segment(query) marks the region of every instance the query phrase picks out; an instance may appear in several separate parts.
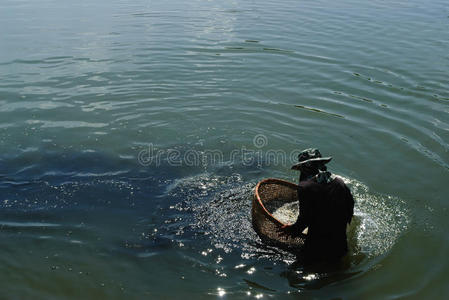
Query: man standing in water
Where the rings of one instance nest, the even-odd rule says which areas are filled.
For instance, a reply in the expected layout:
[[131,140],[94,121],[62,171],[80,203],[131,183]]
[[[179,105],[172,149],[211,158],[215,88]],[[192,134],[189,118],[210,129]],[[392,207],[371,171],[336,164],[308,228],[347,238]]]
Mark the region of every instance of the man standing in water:
[[325,165],[333,158],[329,157],[323,158],[318,149],[307,149],[300,153],[298,157],[299,163],[293,166],[292,169],[300,171],[298,192],[300,213],[295,224],[291,225],[287,225],[282,228],[283,232],[293,236],[297,236],[301,235],[304,229],[308,228],[303,250],[303,254],[307,260],[326,259],[334,259],[342,257],[348,250],[347,244],[346,227],[351,221],[353,215],[354,201],[353,197],[349,189],[345,184],[342,179],[335,177],[328,171]]

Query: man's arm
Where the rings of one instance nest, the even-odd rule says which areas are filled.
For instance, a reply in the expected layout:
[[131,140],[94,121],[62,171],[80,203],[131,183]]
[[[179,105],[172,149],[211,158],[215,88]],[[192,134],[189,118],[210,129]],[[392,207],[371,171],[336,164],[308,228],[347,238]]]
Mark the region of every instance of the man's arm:
[[299,206],[300,210],[299,215],[295,223],[291,225],[284,225],[282,228],[284,232],[293,236],[300,236],[305,229],[309,226],[309,222],[310,206],[308,194],[307,189],[303,189],[299,188],[298,190],[299,200]]
[[346,211],[347,221],[346,219],[347,224],[350,224],[351,220],[352,220],[354,207],[355,202],[352,194],[349,188],[345,185],[346,198],[345,213]]

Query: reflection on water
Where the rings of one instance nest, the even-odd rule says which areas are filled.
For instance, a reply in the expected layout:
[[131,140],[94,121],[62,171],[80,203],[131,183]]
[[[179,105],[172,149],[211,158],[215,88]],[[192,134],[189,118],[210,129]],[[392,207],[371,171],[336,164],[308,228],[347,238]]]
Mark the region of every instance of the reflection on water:
[[[2,182],[3,189],[7,191],[11,185],[19,186],[25,201],[17,202],[12,199],[3,202],[4,211],[0,224],[3,236],[18,236],[35,244],[48,245],[41,249],[43,257],[55,254],[51,249],[68,254],[74,246],[86,256],[120,258],[122,263],[136,261],[151,265],[161,259],[176,259],[177,263],[186,266],[180,276],[187,278],[197,272],[208,274],[217,280],[229,280],[228,284],[209,294],[221,296],[232,294],[258,296],[275,293],[292,292],[292,288],[302,290],[312,290],[362,274],[374,267],[382,256],[387,253],[407,227],[408,213],[400,199],[368,192],[367,186],[357,180],[344,178],[345,182],[350,186],[356,199],[355,216],[349,230],[350,253],[342,261],[333,265],[303,265],[297,262],[294,254],[263,244],[252,228],[250,214],[252,195],[257,179],[246,180],[241,173],[231,172],[227,175],[207,173],[178,178],[173,174],[166,177],[141,177],[128,173],[123,176],[100,170],[96,174],[75,176],[69,171],[66,176],[49,176],[45,181],[35,180],[24,185],[14,179],[9,179]],[[93,273],[98,272],[75,261],[56,258],[36,264],[43,265],[53,271],[71,269]],[[282,281],[288,281],[288,287],[280,287]],[[276,273],[279,277],[274,281],[269,279]],[[239,282],[245,282],[245,288],[235,283]],[[121,266],[113,263],[109,266],[115,268]]]
[[[320,265],[304,266],[296,261],[295,255],[262,243],[252,228],[250,213],[253,190],[258,180],[245,180],[242,174],[230,172],[227,176],[214,173],[202,173],[181,178],[173,177],[160,178],[148,177],[139,178],[131,175],[98,170],[97,174],[86,174],[73,177],[73,173],[67,172],[65,177],[60,175],[44,181],[38,180],[26,183],[9,179],[2,182],[2,187],[21,186],[23,201],[5,200],[1,206],[9,212],[3,214],[0,227],[4,235],[14,236],[18,234],[37,243],[55,243],[65,247],[78,245],[86,250],[99,247],[114,256],[127,256],[132,259],[149,261],[166,253],[177,252],[178,259],[193,268],[185,276],[195,270],[212,275],[216,278],[241,278],[247,285],[246,292],[253,293],[258,290],[261,294],[279,292],[279,288],[264,279],[268,274],[280,274],[279,280],[286,279],[291,288],[311,290],[361,274],[373,268],[379,259],[392,247],[399,236],[407,229],[408,213],[402,200],[394,197],[371,193],[366,185],[354,179],[343,178],[353,192],[356,201],[354,218],[350,226],[348,235],[350,251],[343,261],[333,265]],[[224,288],[213,294],[242,293],[241,289],[231,284],[232,288],[228,292]],[[50,268],[61,268],[60,264],[53,263]],[[36,197],[36,191],[42,192]],[[290,290],[282,288],[286,293]]]

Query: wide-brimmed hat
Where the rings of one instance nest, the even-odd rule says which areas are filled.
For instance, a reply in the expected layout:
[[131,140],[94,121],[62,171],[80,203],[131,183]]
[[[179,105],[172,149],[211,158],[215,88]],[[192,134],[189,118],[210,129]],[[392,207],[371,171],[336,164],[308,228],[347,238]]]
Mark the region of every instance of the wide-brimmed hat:
[[298,160],[299,162],[300,163],[293,165],[291,169],[296,170],[300,170],[301,167],[307,164],[326,164],[332,160],[332,157],[323,157],[318,149],[311,148],[303,150],[298,156]]

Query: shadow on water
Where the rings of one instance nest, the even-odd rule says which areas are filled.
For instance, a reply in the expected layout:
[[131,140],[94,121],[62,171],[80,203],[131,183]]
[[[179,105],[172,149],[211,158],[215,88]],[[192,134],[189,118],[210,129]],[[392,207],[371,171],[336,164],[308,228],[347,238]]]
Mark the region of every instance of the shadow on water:
[[350,261],[349,257],[346,257],[341,261],[330,263],[329,262],[323,263],[317,263],[313,265],[304,265],[300,262],[296,261],[288,267],[286,271],[281,273],[281,276],[286,278],[290,286],[294,288],[312,290],[319,289],[328,285],[334,283],[353,277],[363,272],[362,270],[353,270],[355,263]]
[[[296,262],[293,254],[263,244],[252,228],[250,216],[252,192],[257,181],[269,175],[263,167],[245,167],[237,165],[227,165],[208,169],[165,166],[143,167],[134,162],[113,158],[95,153],[71,153],[63,156],[47,155],[34,162],[28,162],[22,158],[1,161],[0,190],[1,195],[0,204],[2,211],[0,221],[0,232],[3,236],[18,239],[18,233],[38,244],[50,240],[56,243],[83,245],[104,253],[118,261],[126,260],[149,263],[153,257],[170,256],[167,260],[172,264],[185,266],[186,273],[194,277],[203,273],[212,275],[213,285],[227,284],[229,293],[242,294],[250,291],[270,294],[295,290],[312,290],[353,277],[368,271],[378,263],[378,258],[387,253],[407,226],[408,220],[407,213],[401,200],[393,197],[371,193],[366,185],[353,179],[343,178],[352,190],[356,200],[355,217],[349,229],[350,252],[341,263],[330,265],[304,266]],[[282,285],[287,280],[289,288]],[[174,273],[166,276],[179,276]],[[273,274],[278,278],[273,281]]]

